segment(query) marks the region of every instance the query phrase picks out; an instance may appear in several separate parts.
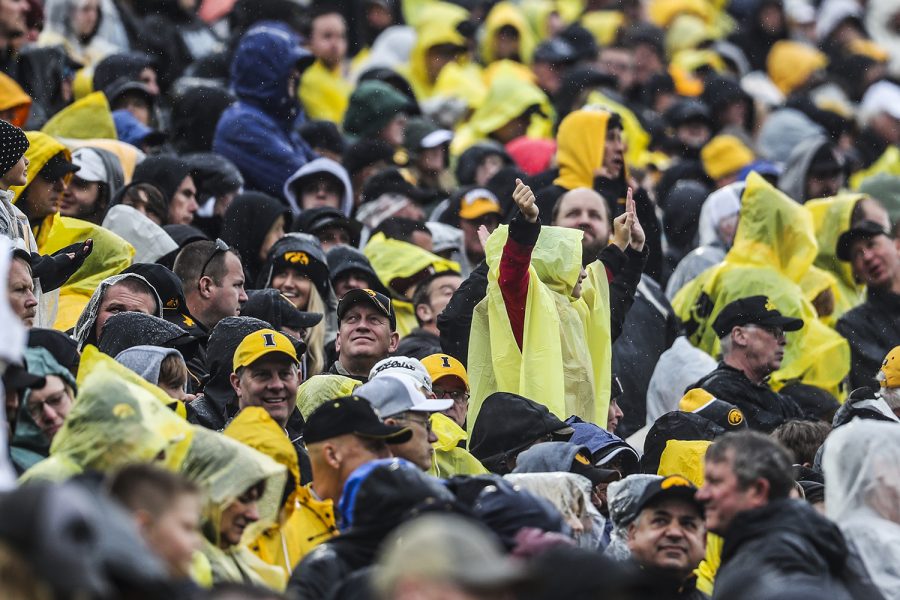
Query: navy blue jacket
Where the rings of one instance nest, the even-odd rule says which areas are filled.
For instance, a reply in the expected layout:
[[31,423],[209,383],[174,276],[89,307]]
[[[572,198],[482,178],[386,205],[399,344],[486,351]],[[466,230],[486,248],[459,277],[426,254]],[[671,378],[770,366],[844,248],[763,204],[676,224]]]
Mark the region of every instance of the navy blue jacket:
[[313,61],[311,54],[301,47],[299,37],[283,24],[274,22],[261,22],[245,33],[239,44],[231,66],[231,84],[238,101],[225,110],[217,126],[213,142],[213,151],[231,160],[241,171],[247,189],[260,191],[284,200],[283,187],[285,182],[294,172],[317,156],[296,131],[296,126],[303,118],[301,105],[295,91],[289,94],[288,79],[292,69],[296,67],[301,71]]

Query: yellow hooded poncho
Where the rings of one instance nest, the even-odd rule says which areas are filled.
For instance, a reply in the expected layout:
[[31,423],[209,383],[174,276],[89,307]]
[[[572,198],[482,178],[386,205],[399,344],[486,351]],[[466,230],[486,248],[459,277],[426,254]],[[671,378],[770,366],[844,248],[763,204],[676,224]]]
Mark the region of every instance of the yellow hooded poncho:
[[353,87],[342,75],[340,66],[334,69],[330,69],[317,59],[303,74],[299,88],[300,98],[305,112],[310,119],[327,120],[338,124],[342,123]]
[[557,161],[559,168],[559,175],[553,183],[568,190],[578,188],[592,188],[596,173],[602,167],[605,147],[607,125],[611,114],[604,110],[581,109],[569,113],[560,123],[557,135]]
[[393,305],[397,324],[397,331],[401,338],[418,326],[413,305],[407,300],[397,298],[407,291],[395,289],[393,284],[398,280],[406,279],[428,269],[434,272],[451,271],[460,272],[459,264],[431,253],[413,244],[385,237],[379,232],[368,241],[363,251],[381,281],[394,295]]
[[780,40],[773,45],[768,54],[766,59],[768,75],[777,88],[785,94],[789,94],[807,82],[813,73],[827,66],[828,60],[826,55],[814,47],[807,44],[790,40]]
[[487,17],[484,24],[484,35],[481,42],[481,55],[483,64],[488,65],[496,60],[494,49],[494,40],[498,31],[505,26],[510,26],[518,32],[519,38],[519,63],[530,64],[536,43],[534,32],[529,24],[523,11],[517,5],[507,1],[503,1],[494,5]]
[[438,439],[432,444],[435,452],[431,467],[427,473],[436,477],[445,479],[458,475],[476,475],[485,474],[489,472],[475,457],[459,444],[468,438],[466,432],[454,421],[442,413],[433,413],[430,418],[433,432]]
[[651,158],[647,151],[650,141],[650,135],[643,127],[635,114],[626,106],[615,101],[600,92],[595,90],[589,94],[584,109],[601,109],[618,115],[621,119],[623,130],[623,136],[627,144],[625,155],[625,163],[637,166],[644,166]]
[[549,137],[552,111],[548,98],[536,85],[508,73],[499,73],[493,78],[484,101],[472,115],[468,122],[460,127],[451,144],[451,154],[457,156],[476,143],[487,138],[493,133],[534,106],[540,107],[541,112],[532,116],[527,136],[540,138]]
[[95,138],[116,140],[118,138],[109,103],[104,93],[100,92],[94,92],[78,100],[57,113],[45,124],[41,131],[56,138],[87,139]]
[[[30,145],[25,154],[29,164],[25,186],[12,186],[8,189],[14,193],[13,203],[17,205],[25,190],[35,179],[49,160],[61,152],[67,161],[71,161],[71,153],[67,147],[52,137],[44,133],[35,131],[30,131],[25,133]],[[35,236],[39,241],[41,232],[52,217],[48,215],[42,223],[31,223]],[[67,185],[72,177],[70,173],[64,179]]]
[[849,181],[851,189],[858,190],[863,182],[867,179],[875,175],[882,173],[892,175],[900,176],[900,148],[892,145],[888,147],[882,155],[871,165],[867,168],[856,172],[850,177]]
[[294,567],[306,552],[306,539],[308,534],[302,529],[302,522],[293,519],[297,501],[297,496],[301,486],[299,464],[297,453],[284,431],[269,415],[262,407],[248,407],[243,409],[225,429],[224,435],[236,440],[271,458],[286,469],[293,482],[294,489],[282,505],[277,521],[248,544],[249,549],[266,563],[282,569],[286,577],[290,577]]
[[427,65],[427,53],[430,48],[440,45],[452,45],[462,48],[466,47],[466,40],[457,29],[458,25],[469,18],[469,12],[459,6],[444,2],[429,2],[427,11],[422,13],[421,18],[413,20],[407,17],[407,21],[416,29],[416,41],[411,52],[409,64],[400,71],[410,83],[417,98],[420,102],[432,97],[435,83],[429,76]]
[[709,269],[683,287],[672,301],[679,318],[689,326],[691,342],[714,357],[719,351],[719,341],[711,326],[719,312],[727,304],[740,298],[761,294],[768,296],[782,314],[804,320],[804,328],[787,334],[788,342],[781,368],[772,374],[770,383],[776,391],[787,382],[796,380],[828,390],[838,398],[843,397],[842,382],[849,370],[849,348],[845,339],[821,322],[799,285],[817,255],[818,249],[809,212],[754,173],[750,173],[742,199],[740,219],[733,246],[723,263]]
[[864,287],[855,281],[850,263],[838,259],[836,255],[837,240],[842,233],[849,230],[853,211],[859,201],[866,196],[858,194],[847,194],[830,198],[812,200],[803,205],[811,214],[818,246],[818,253],[815,259],[815,265],[833,277],[836,287],[834,320],[862,302],[864,298]]
[[0,112],[11,111],[7,121],[20,128],[23,128],[28,120],[32,103],[31,97],[20,87],[16,81],[4,73],[0,72]]
[[305,421],[316,408],[332,399],[351,395],[355,388],[361,385],[360,381],[344,376],[333,374],[323,374],[310,377],[299,386],[297,393],[296,405]]
[[605,428],[609,401],[611,356],[609,292],[606,270],[598,260],[588,266],[580,298],[573,298],[572,293],[581,272],[582,231],[568,228],[544,227],[532,252],[521,351],[513,334],[498,280],[500,261],[508,235],[508,226],[501,226],[489,237],[486,249],[486,260],[489,267],[487,295],[474,309],[469,345],[467,369],[472,386],[468,420],[470,435],[481,406],[486,397],[497,391],[513,392],[543,404],[560,419],[575,415]]
[[254,539],[276,522],[287,475],[286,469],[264,454],[226,436],[195,425],[193,440],[182,467],[182,474],[199,485],[206,496],[202,519],[202,529],[204,536],[203,552],[210,564],[214,583],[226,582],[249,583],[281,591],[286,586],[284,570],[265,563],[241,543],[223,550],[219,547],[221,519],[224,510],[249,489],[261,482],[265,482],[265,488],[258,502],[259,521],[248,526],[244,533],[244,543]]
[[106,473],[126,464],[140,462],[157,462],[174,471],[181,466],[193,436],[191,425],[165,406],[171,399],[161,390],[92,346],[87,346],[82,356],[77,380],[78,395],[62,427],[53,439],[49,458],[35,465],[23,475],[21,481],[44,480],[61,481],[87,470],[94,470]]

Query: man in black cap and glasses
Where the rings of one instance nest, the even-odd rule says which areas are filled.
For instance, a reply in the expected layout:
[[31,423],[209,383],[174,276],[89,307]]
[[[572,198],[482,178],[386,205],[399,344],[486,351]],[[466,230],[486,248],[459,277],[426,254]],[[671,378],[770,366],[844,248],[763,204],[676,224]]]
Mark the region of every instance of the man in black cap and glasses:
[[173,271],[181,279],[188,311],[206,331],[211,331],[219,321],[227,317],[238,316],[241,304],[248,299],[244,289],[244,271],[239,257],[236,251],[218,238],[216,241],[201,241],[193,242],[184,247],[175,260]]
[[780,367],[787,341],[785,334],[803,328],[803,320],[784,316],[766,296],[759,295],[739,299],[725,306],[714,321],[713,328],[720,340],[722,359],[717,368],[690,387],[704,389],[716,397],[731,403],[741,410],[750,428],[768,432],[791,418],[803,418],[802,412],[793,401],[773,391],[767,384],[768,377]]

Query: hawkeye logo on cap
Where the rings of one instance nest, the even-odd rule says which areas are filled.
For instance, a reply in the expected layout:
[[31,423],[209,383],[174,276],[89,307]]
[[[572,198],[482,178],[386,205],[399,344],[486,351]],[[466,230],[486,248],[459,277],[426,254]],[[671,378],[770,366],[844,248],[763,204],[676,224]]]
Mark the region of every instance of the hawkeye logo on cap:
[[577,453],[574,458],[575,461],[581,464],[586,466],[590,466],[591,464],[589,460],[584,456],[580,453]]
[[177,298],[178,297],[173,297],[169,299],[168,299],[165,304],[165,308],[170,309],[177,309],[179,306],[179,302]]
[[668,477],[660,483],[662,489],[668,489],[674,487],[690,487],[692,486],[691,482],[684,477],[679,475],[673,475]]
[[305,252],[299,251],[292,251],[284,254],[284,260],[290,263],[297,264],[307,265],[310,261],[309,256]]
[[729,424],[734,426],[739,425],[743,422],[744,418],[742,413],[738,408],[733,408],[728,412],[727,416],[727,420]]
[[124,403],[119,403],[114,406],[112,410],[113,415],[119,419],[126,419],[135,415],[136,414],[134,409],[131,405]]
[[777,309],[773,302],[772,303],[771,299],[767,298],[765,306],[765,309],[769,311],[776,311]]
[[366,288],[365,287],[363,291],[373,298],[376,298],[376,294],[373,290]]

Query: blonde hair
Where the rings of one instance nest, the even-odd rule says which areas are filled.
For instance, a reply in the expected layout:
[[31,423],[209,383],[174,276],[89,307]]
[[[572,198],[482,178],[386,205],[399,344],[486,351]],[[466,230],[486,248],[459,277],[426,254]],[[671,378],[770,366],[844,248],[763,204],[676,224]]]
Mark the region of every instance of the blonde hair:
[[308,330],[305,341],[307,345],[307,367],[306,378],[323,372],[325,362],[324,341],[326,333],[326,305],[314,283],[310,288],[310,292],[305,311],[322,314],[324,318],[318,324]]

